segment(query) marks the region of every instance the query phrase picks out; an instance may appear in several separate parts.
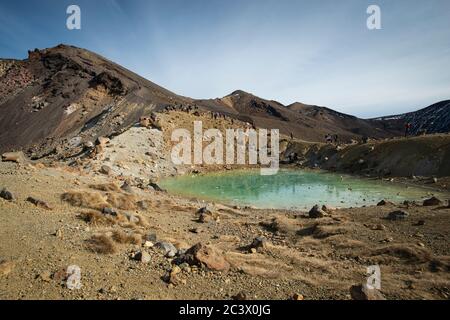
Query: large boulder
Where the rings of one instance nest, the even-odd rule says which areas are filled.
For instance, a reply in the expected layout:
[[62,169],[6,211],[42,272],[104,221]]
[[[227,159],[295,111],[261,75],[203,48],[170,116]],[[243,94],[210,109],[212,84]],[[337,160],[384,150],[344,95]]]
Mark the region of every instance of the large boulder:
[[328,215],[325,211],[320,208],[319,205],[315,205],[309,212],[309,217],[312,218],[320,218],[324,217]]
[[230,268],[230,264],[228,263],[220,252],[211,246],[208,246],[201,243],[198,243],[186,251],[185,256],[185,261],[191,265],[203,266],[211,270],[220,271],[228,271]]

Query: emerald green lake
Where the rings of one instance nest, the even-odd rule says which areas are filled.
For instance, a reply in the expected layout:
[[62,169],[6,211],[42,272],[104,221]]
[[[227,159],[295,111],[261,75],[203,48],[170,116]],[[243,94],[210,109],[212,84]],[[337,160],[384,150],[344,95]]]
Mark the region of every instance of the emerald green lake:
[[173,194],[200,199],[244,206],[253,206],[259,208],[290,209],[308,209],[317,204],[326,204],[337,207],[358,207],[375,204],[384,198],[394,202],[401,202],[405,200],[421,200],[428,197],[432,194],[440,195],[427,189],[380,181],[324,172],[296,170],[281,170],[274,176],[261,176],[259,170],[243,170],[212,173],[203,175],[189,175],[166,179],[161,182],[161,186]]

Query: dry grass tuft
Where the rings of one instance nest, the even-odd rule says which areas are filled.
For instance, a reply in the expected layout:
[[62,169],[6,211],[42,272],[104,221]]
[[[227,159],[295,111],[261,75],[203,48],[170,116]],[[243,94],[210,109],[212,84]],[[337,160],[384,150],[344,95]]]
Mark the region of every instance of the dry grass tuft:
[[104,225],[109,226],[118,224],[125,223],[127,222],[127,218],[123,215],[121,214],[117,214],[117,216],[106,215],[101,213],[97,211],[89,210],[91,211],[85,211],[81,212],[80,217],[81,219],[90,224],[95,225]]
[[283,216],[279,216],[274,218],[269,222],[262,222],[261,225],[267,229],[273,232],[277,232],[288,235],[294,235],[296,234],[299,227],[298,221],[295,219],[291,219],[287,217]]
[[142,243],[142,235],[141,235],[137,233],[128,233],[124,231],[120,230],[114,230],[113,232],[112,239],[118,243],[123,244],[128,244],[141,245]]
[[147,219],[144,217],[140,215],[134,215],[139,219],[139,223],[138,221],[137,225],[145,228],[149,227],[149,223]]
[[119,186],[115,183],[108,183],[104,184],[97,184],[89,185],[89,188],[101,191],[108,192],[121,192],[121,190]]
[[136,208],[136,198],[134,195],[126,194],[121,194],[109,192],[108,194],[107,192],[107,201],[109,204],[115,208],[123,210],[135,210]]
[[110,237],[106,235],[94,235],[87,241],[87,245],[88,249],[96,253],[103,254],[114,254],[118,252],[117,247],[111,237]]
[[244,254],[233,252],[226,252],[226,260],[231,264],[232,268],[241,272],[247,274],[254,276],[259,276],[268,279],[272,279],[281,278],[283,274],[290,274],[294,268],[281,262],[276,261],[268,258],[264,256],[255,254],[255,255]]
[[88,208],[99,210],[109,206],[108,202],[106,202],[106,197],[102,196],[101,194],[97,192],[75,191],[70,191],[62,194],[61,199],[71,204],[72,206]]
[[395,244],[397,245],[392,245],[376,249],[372,252],[372,256],[388,256],[393,257],[404,260],[410,263],[423,263],[432,261],[433,257],[431,253],[427,250],[423,248],[415,247],[416,246],[407,245]]
[[313,233],[313,237],[319,239],[323,239],[334,236],[348,233],[349,230],[346,228],[341,226],[331,225],[327,225],[321,226],[323,225],[319,225],[314,228]]

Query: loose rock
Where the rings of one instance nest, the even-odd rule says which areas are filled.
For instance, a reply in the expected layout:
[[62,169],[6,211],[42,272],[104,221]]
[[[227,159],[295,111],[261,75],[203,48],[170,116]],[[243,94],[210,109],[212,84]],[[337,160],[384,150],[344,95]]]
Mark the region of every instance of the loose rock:
[[327,216],[327,213],[320,208],[319,205],[315,205],[309,212],[309,217],[312,218],[321,218]]
[[330,214],[335,211],[337,210],[337,209],[328,205],[323,205],[322,208],[323,211],[329,214]]
[[198,243],[186,251],[185,256],[186,261],[191,265],[204,266],[210,270],[223,271],[229,271],[230,265],[220,253],[216,249],[211,246],[208,246],[201,243]]
[[154,243],[150,241],[145,241],[144,245],[143,246],[147,248],[150,248],[154,246]]
[[262,250],[267,248],[268,241],[267,238],[263,237],[258,237],[256,238],[255,238],[250,246],[250,249]]
[[442,204],[442,201],[439,199],[435,197],[430,198],[425,200],[424,199],[423,206],[437,206]]
[[24,162],[25,158],[23,152],[8,152],[3,154],[2,155],[2,161],[7,162],[13,162],[20,163]]
[[296,301],[304,300],[304,296],[300,294],[296,293],[293,295],[293,300],[298,300]]
[[110,207],[105,207],[104,209],[103,207],[102,213],[106,215],[117,216],[117,214],[116,210]]
[[29,202],[37,206],[47,210],[52,210],[52,209],[46,202],[32,197],[28,197],[27,200]]
[[203,207],[197,211],[197,214],[199,214],[198,222],[202,223],[217,222],[219,221],[219,216],[217,213],[213,212],[206,207]]
[[395,204],[391,202],[386,200],[382,200],[376,205],[379,206],[393,205]]
[[151,261],[151,257],[150,256],[147,252],[143,251],[140,251],[134,255],[134,259],[141,262],[142,263],[146,264],[150,262]]
[[234,300],[241,301],[247,300],[247,296],[245,292],[240,292],[231,298]]
[[13,201],[14,199],[14,198],[13,194],[9,191],[5,189],[2,189],[0,192],[0,197],[8,201]]
[[174,245],[168,242],[158,242],[157,244],[156,242],[155,248],[156,248],[163,252],[163,254],[167,257],[175,257],[178,251]]
[[386,218],[386,219],[395,221],[398,220],[402,220],[406,219],[409,215],[409,213],[405,211],[399,210],[389,213],[388,215]]
[[109,166],[105,165],[101,166],[101,167],[99,172],[106,175],[110,175],[112,174],[112,170]]

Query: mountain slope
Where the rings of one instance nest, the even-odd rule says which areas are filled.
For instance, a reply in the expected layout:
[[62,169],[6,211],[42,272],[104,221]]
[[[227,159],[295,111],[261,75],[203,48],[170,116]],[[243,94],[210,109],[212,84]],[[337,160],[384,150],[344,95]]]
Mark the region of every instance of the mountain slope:
[[54,48],[29,52],[29,58],[23,61],[1,60],[0,65],[0,91],[1,95],[0,106],[0,128],[0,148],[1,152],[21,148],[38,157],[54,151],[65,141],[75,136],[81,137],[81,142],[94,140],[101,135],[109,135],[135,123],[142,114],[147,114],[159,107],[180,103],[189,103],[191,99],[179,96],[147,80],[92,52],[70,46],[60,45]]
[[397,130],[404,133],[404,126],[407,122],[411,124],[410,134],[415,135],[423,133],[433,134],[434,133],[443,133],[450,132],[450,100],[445,100],[432,105],[423,109],[413,112],[403,114],[372,119],[373,122],[382,124],[387,130]]
[[382,129],[379,123],[364,120],[356,117],[343,114],[327,108],[303,104],[298,102],[287,106],[275,101],[263,99],[241,90],[238,90],[220,99],[206,100],[197,100],[196,102],[218,111],[236,115],[239,115],[240,119],[252,123],[257,127],[272,128],[280,129],[281,133],[287,135],[293,134],[297,138],[309,141],[324,141],[324,136],[328,134],[338,135],[340,141],[348,142],[353,139],[358,139],[364,136],[379,138],[383,138],[393,136],[391,132]]
[[149,115],[168,106],[193,106],[208,112],[217,112],[250,123],[256,127],[279,129],[283,135],[292,135],[300,140],[322,142],[327,134],[338,135],[339,142],[347,142],[364,137],[385,138],[402,134],[405,120],[413,123],[413,134],[425,128],[430,132],[448,132],[450,120],[448,100],[417,112],[394,117],[366,120],[337,112],[328,108],[296,103],[286,106],[276,101],[263,99],[240,89],[222,98],[205,100],[196,100],[178,95],[90,51],[66,45],[60,45],[53,48],[29,52],[29,57],[23,61],[15,60],[0,60],[0,152],[23,150],[31,157],[38,158],[51,154],[57,155],[74,152],[82,147],[84,143],[95,141],[98,137],[115,135],[135,124],[142,115]]

